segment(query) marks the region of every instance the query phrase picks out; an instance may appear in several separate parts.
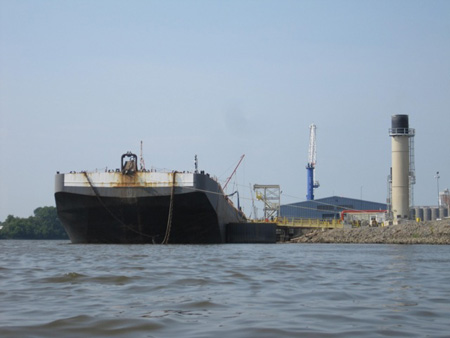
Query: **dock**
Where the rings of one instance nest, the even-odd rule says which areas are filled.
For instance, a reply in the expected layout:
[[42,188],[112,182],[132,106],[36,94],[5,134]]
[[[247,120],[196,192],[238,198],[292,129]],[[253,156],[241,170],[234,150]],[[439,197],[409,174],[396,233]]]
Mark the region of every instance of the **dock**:
[[250,220],[246,223],[232,223],[227,225],[227,243],[270,243],[287,242],[291,240],[292,238],[300,236],[315,229],[328,229],[343,228],[343,224],[338,220],[301,219],[274,218],[276,219],[263,221],[259,220]]
[[292,238],[300,236],[315,229],[330,229],[343,228],[343,224],[337,219],[326,220],[314,219],[298,219],[278,218],[272,221],[276,223],[276,232],[277,242],[286,242],[291,240]]

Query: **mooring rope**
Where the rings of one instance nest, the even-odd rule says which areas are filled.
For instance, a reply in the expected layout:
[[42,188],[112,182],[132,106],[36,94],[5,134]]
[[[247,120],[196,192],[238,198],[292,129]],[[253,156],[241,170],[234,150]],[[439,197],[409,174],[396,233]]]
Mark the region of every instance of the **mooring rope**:
[[154,236],[150,236],[146,234],[140,232],[130,227],[126,224],[110,210],[106,204],[102,200],[100,195],[95,187],[92,183],[87,173],[88,172],[83,172],[87,180],[95,195],[100,203],[112,217],[116,220],[122,225],[131,231],[142,236],[144,236],[152,239],[153,241]]
[[175,188],[176,178],[176,171],[174,171],[173,174],[171,192],[169,208],[169,211],[167,224],[165,236],[163,240],[162,244],[168,244],[172,224],[173,208],[173,204]]

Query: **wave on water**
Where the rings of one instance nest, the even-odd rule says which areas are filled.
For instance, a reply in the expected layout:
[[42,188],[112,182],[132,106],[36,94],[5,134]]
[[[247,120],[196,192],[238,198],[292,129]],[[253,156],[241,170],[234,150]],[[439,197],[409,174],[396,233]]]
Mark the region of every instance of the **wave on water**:
[[40,325],[9,327],[0,328],[0,335],[3,337],[15,336],[13,337],[52,337],[56,335],[62,337],[111,337],[115,336],[130,337],[157,337],[152,333],[156,333],[166,326],[157,320],[144,320],[124,318],[104,319],[100,319],[86,315],[79,315],[72,317],[56,320]]
[[317,244],[170,246],[103,245],[99,246],[63,245],[57,241],[3,241],[0,256],[0,337],[81,337],[111,337],[115,336],[138,337],[340,337],[404,336],[411,337],[447,337],[449,331],[450,303],[450,246],[346,245],[323,245]]

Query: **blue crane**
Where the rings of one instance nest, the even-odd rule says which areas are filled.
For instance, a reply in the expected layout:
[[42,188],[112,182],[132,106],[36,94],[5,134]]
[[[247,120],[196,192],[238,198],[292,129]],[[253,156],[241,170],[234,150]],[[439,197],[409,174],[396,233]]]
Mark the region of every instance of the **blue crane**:
[[314,181],[314,173],[316,162],[316,125],[311,123],[310,128],[310,136],[308,156],[308,162],[306,167],[307,173],[307,200],[314,200],[314,189],[319,187],[320,185],[318,181]]

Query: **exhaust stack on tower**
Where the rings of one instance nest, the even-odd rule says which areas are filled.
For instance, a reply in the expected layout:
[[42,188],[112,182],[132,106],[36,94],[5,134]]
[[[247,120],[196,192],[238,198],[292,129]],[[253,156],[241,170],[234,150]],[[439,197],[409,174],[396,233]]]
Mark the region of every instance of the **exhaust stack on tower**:
[[388,129],[392,142],[392,212],[394,224],[403,219],[409,219],[410,211],[410,138],[414,136],[415,132],[414,129],[409,128],[409,122],[408,115],[392,115],[392,128]]

